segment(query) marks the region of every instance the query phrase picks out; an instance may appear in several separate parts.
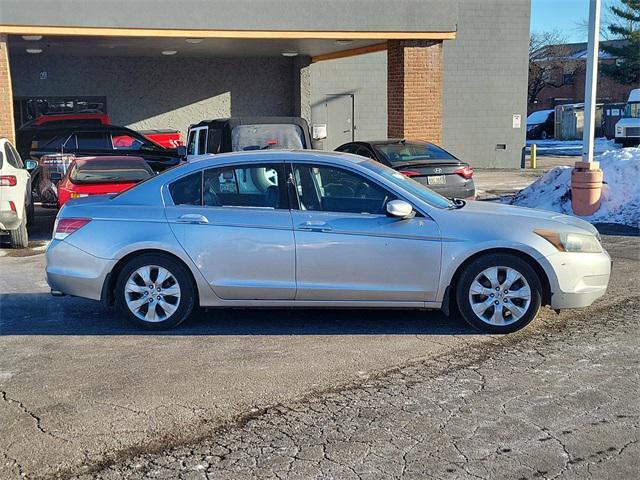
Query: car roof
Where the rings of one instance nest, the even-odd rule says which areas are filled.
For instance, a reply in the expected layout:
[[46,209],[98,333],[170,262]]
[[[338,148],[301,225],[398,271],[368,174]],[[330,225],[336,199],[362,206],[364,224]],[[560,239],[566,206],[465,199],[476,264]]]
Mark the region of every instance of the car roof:
[[301,117],[279,116],[257,116],[253,117],[249,116],[241,116],[237,117],[231,117],[203,120],[189,126],[193,128],[205,126],[216,126],[220,127],[227,126],[234,127],[238,125],[265,124],[291,124],[300,126],[306,129],[308,125],[305,119]]
[[136,156],[114,155],[106,155],[104,156],[76,156],[76,161],[81,160],[84,162],[103,161],[140,161],[147,162],[144,158]]
[[62,132],[66,133],[85,132],[107,132],[120,131],[134,134],[138,136],[142,136],[138,132],[123,126],[119,126],[111,125],[78,123],[68,122],[68,124],[64,124],[49,126],[46,123],[35,128],[33,130],[37,132]]
[[264,162],[269,161],[307,161],[330,160],[337,163],[350,164],[355,164],[364,162],[368,160],[364,157],[341,152],[316,150],[272,149],[274,150],[249,151],[245,151],[215,154],[208,154],[197,156],[190,160],[188,164],[198,164],[207,161],[216,161],[228,163],[244,163],[248,161]]

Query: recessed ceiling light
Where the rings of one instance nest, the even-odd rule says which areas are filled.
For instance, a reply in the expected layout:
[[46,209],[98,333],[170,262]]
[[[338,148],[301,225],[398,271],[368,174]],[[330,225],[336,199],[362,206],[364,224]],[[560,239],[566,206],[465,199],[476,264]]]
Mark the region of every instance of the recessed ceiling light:
[[335,40],[335,44],[340,45],[347,45],[353,42],[353,40],[345,39]]
[[23,35],[22,38],[23,40],[30,41],[38,41],[42,39],[42,35]]
[[27,48],[26,51],[27,53],[34,54],[38,54],[42,53],[42,49],[38,48]]
[[298,55],[298,52],[282,52],[282,55],[286,57],[294,57]]
[[161,52],[163,56],[164,55],[167,56],[171,56],[176,54],[178,53],[177,50],[165,50]]
[[201,43],[204,39],[202,38],[189,38],[185,39],[185,41],[190,44],[197,44]]

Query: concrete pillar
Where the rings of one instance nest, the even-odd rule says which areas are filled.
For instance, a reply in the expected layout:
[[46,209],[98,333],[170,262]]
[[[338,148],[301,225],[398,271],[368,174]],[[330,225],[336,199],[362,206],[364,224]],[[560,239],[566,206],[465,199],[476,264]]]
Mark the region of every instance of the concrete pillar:
[[310,66],[311,62],[311,58],[307,56],[298,56],[293,59],[293,71],[294,97],[293,116],[299,116],[311,123],[311,104],[310,100],[311,94]]
[[389,41],[387,53],[388,58],[387,67],[388,138],[398,138],[417,139],[440,143],[442,131],[443,73],[443,50],[441,41],[426,41]]
[[15,132],[13,106],[13,97],[9,61],[7,35],[0,33],[0,138],[6,138],[15,145]]

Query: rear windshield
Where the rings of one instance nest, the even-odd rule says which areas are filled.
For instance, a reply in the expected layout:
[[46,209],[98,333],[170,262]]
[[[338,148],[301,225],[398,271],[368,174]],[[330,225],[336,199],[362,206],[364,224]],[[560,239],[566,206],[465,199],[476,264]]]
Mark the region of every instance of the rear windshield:
[[414,161],[429,160],[456,160],[453,156],[441,148],[429,143],[398,143],[394,144],[384,144],[375,146],[386,158],[392,164],[400,164]]
[[233,151],[263,150],[266,149],[302,149],[306,148],[302,129],[298,125],[288,124],[253,124],[249,125],[239,125],[233,128],[231,135]]
[[546,122],[553,110],[542,110],[535,112],[531,113],[527,118],[527,125],[533,125],[541,124]]
[[75,166],[70,174],[70,179],[74,184],[97,183],[136,183],[154,176],[154,173],[144,160],[133,159],[131,160],[95,160],[87,161],[77,160]]

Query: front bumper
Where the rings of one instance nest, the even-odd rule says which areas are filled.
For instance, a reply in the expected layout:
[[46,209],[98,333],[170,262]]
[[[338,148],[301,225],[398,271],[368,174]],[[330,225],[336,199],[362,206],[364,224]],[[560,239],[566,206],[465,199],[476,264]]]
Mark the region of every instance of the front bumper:
[[115,264],[116,260],[98,258],[64,241],[52,240],[46,252],[46,271],[47,281],[52,291],[74,296],[97,300],[101,299],[102,288],[107,276]]
[[552,271],[547,271],[551,290],[551,308],[556,309],[579,308],[588,306],[605,294],[609,282],[611,271],[611,258],[605,250],[600,253],[574,253],[560,252],[544,257]]

